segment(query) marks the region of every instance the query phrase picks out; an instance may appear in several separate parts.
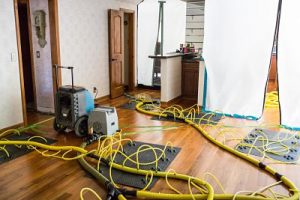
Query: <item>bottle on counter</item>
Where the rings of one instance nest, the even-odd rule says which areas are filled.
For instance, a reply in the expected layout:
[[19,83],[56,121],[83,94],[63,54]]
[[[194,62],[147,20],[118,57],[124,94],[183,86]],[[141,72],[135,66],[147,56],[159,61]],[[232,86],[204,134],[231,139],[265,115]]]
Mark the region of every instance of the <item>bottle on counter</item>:
[[180,52],[183,53],[184,51],[184,44],[180,44]]

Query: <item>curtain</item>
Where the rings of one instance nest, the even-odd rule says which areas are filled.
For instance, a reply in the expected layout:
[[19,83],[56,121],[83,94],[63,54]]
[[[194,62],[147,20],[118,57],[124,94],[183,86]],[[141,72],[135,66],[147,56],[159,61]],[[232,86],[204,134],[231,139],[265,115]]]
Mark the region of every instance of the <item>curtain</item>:
[[204,39],[203,56],[205,60],[206,70],[206,75],[204,101],[204,110],[219,112],[238,117],[250,117],[256,119],[262,115],[265,91],[268,77],[275,30],[278,7],[278,0],[216,0],[207,0],[205,6],[205,25],[204,30],[205,34]]
[[299,13],[300,5],[300,0],[289,0],[287,1],[283,1],[281,14],[281,18],[279,31],[278,46],[278,73],[279,95],[279,99],[281,111],[281,124],[289,127],[299,129],[300,125],[300,95],[299,88],[300,84],[299,80],[300,74],[300,67],[299,63],[300,53],[300,11]]

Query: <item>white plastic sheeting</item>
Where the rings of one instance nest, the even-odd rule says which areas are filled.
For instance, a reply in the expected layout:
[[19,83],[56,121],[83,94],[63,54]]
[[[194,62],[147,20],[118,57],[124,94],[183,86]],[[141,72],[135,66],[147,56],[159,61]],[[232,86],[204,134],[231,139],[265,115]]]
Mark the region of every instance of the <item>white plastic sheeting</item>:
[[[157,37],[158,26],[159,8],[159,4],[157,0],[146,0],[140,4],[138,8],[138,60],[137,58],[138,66],[138,83],[150,86],[152,83],[153,59],[147,57],[150,55],[154,55],[155,46]],[[179,0],[167,0],[164,6],[164,53],[174,52],[179,48],[181,43],[185,43],[186,16],[186,2]]]
[[276,22],[278,6],[278,0],[216,0],[207,0],[205,7],[205,33],[203,55],[205,61],[207,73],[205,106],[205,110],[220,112],[241,117],[250,116],[258,119],[261,115],[263,110],[265,87],[268,75]]
[[299,80],[300,74],[299,56],[300,54],[300,11],[299,13],[300,5],[300,0],[289,0],[287,1],[283,1],[282,7],[280,27],[279,31],[278,48],[278,72],[279,94],[279,100],[281,107],[281,122],[282,124],[291,128],[300,128],[300,92],[299,88],[300,84]]

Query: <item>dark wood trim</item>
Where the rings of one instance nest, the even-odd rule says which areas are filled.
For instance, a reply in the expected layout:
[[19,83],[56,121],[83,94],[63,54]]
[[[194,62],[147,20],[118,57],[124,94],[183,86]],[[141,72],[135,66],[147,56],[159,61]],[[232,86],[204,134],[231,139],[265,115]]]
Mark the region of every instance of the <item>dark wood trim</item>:
[[135,14],[135,11],[133,10],[122,8],[120,8],[120,11],[124,11],[122,12],[130,14]]
[[11,129],[16,129],[24,126],[24,123],[19,123],[14,125],[13,125],[0,130],[0,133],[4,132]]
[[33,36],[32,31],[31,14],[30,4],[30,0],[24,0],[25,3],[26,1],[27,9],[28,27],[29,39],[30,55],[31,65],[32,79],[33,87],[34,105],[34,109],[37,110],[37,101],[36,88],[35,73],[35,69],[34,54],[33,49],[32,34]]
[[136,39],[135,34],[136,31],[135,26],[135,13],[133,10],[133,13],[128,13],[129,15],[129,80],[129,91],[133,91],[136,85],[135,80],[136,72],[136,68],[135,64],[136,56],[135,43]]
[[175,104],[179,102],[178,101],[183,97],[181,96],[179,96],[167,102],[161,102],[161,107],[165,108]]
[[110,95],[107,95],[102,97],[96,98],[94,102],[96,103],[94,104],[99,104],[109,100],[110,99]]
[[14,0],[14,9],[15,19],[16,33],[18,53],[19,71],[20,78],[21,96],[22,102],[22,106],[23,122],[26,127],[27,124],[27,120],[26,101],[25,90],[24,81],[23,70],[22,53],[21,48],[20,29],[19,21],[18,6],[18,1],[16,0]]
[[[58,0],[48,0],[49,14],[50,33],[51,47],[51,51],[52,65],[56,64],[61,65],[60,50],[60,46],[59,29],[58,10]],[[58,74],[57,78],[58,82],[58,86],[61,86],[62,84],[62,80],[61,69],[58,69]],[[53,68],[52,67],[53,81],[53,85],[54,97],[56,93],[55,73]]]

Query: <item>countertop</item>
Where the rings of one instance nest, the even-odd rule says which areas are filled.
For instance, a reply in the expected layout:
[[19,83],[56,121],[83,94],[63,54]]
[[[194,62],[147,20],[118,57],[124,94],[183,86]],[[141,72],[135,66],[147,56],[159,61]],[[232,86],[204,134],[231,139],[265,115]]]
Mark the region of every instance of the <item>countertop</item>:
[[156,58],[161,59],[166,59],[175,57],[179,57],[187,55],[191,55],[193,53],[182,53],[170,52],[172,53],[168,53],[163,55],[150,55],[149,58],[158,59]]

